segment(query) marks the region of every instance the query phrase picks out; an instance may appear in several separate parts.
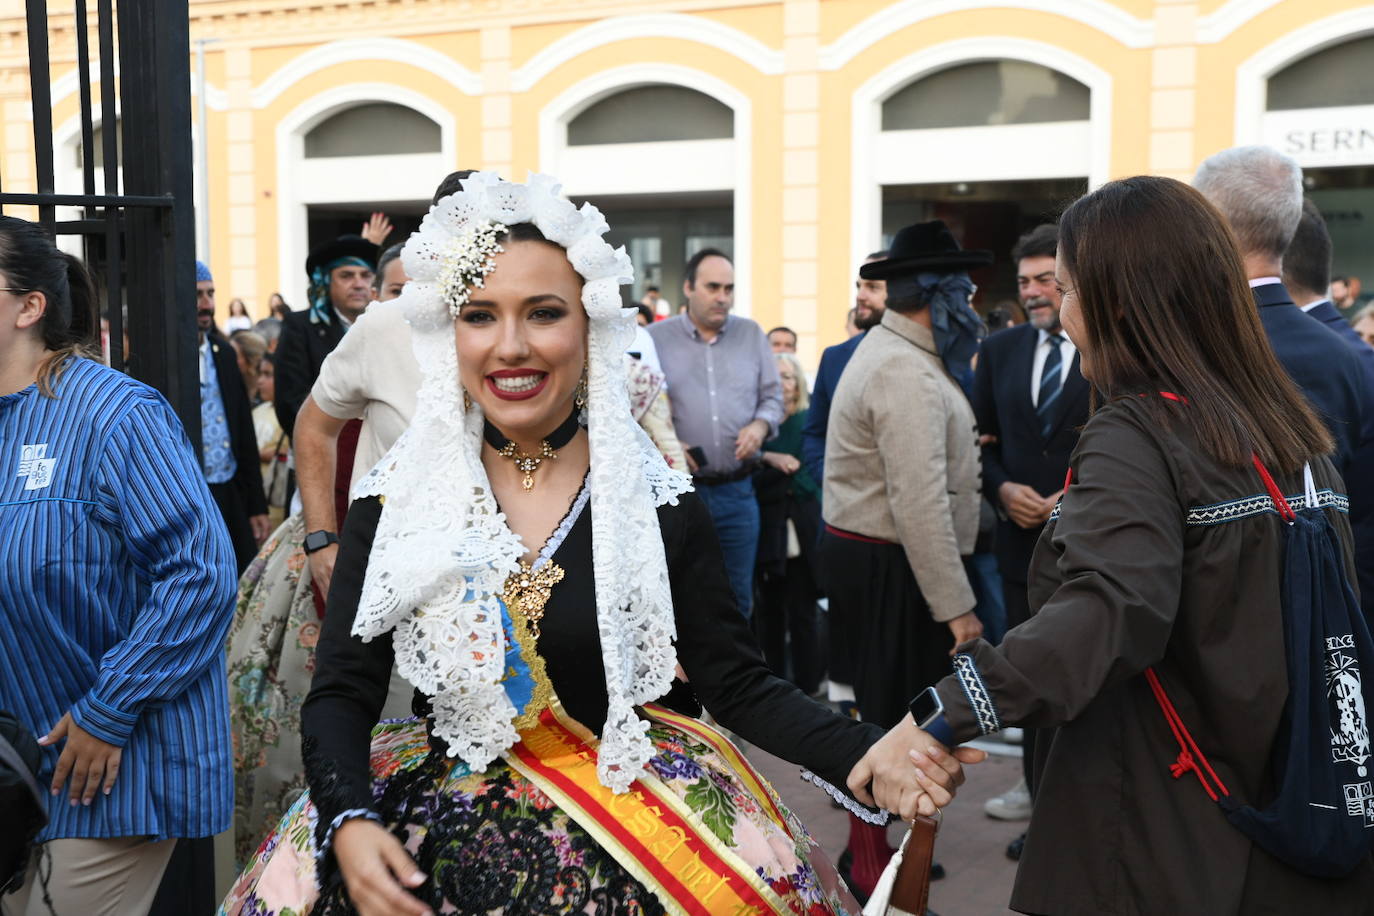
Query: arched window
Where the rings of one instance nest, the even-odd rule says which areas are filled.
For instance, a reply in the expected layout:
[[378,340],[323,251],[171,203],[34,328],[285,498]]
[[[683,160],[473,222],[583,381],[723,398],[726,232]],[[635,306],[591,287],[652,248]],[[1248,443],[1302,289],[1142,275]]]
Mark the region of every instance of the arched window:
[[1374,104],[1374,36],[1366,36],[1320,50],[1289,65],[1269,78],[1267,92],[1267,110],[1273,111],[1365,105]]
[[1090,116],[1090,91],[1088,87],[1064,74],[1044,66],[1017,60],[996,60],[960,64],[925,76],[892,94],[882,105],[882,127],[883,131],[1078,121],[1087,121]]
[[[96,124],[93,131],[93,161],[96,169],[103,169],[104,165],[105,142],[103,125]],[[84,155],[79,133],[74,145],[75,161],[75,166],[78,170],[84,167]],[[122,166],[122,132],[120,128],[120,122],[117,118],[115,123],[117,158]]]
[[307,159],[442,152],[441,127],[429,118],[410,108],[398,104],[374,102],[350,107],[331,116],[310,130],[304,137],[304,154]]
[[591,105],[567,123],[567,140],[569,147],[618,143],[677,141],[732,138],[734,134],[734,113],[729,107],[701,92],[673,85],[646,85],[620,91]]

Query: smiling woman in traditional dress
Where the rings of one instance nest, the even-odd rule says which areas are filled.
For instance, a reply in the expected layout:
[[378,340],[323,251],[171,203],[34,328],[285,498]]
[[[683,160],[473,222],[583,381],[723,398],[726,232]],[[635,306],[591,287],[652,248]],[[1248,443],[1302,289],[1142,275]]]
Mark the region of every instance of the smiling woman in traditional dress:
[[[423,379],[413,424],[378,467],[360,482],[344,529],[312,689],[302,713],[310,791],[260,849],[224,906],[227,913],[517,913],[856,912],[854,902],[803,827],[727,740],[691,716],[698,696],[722,724],[759,746],[794,762],[837,795],[861,757],[880,804],[906,814],[946,803],[962,776],[957,759],[939,752],[912,768],[906,753],[864,757],[881,730],[835,715],[769,672],[733,602],[709,515],[631,417],[622,359],[634,312],[622,309],[619,287],[632,279],[629,258],[600,239],[608,227],[593,206],[577,210],[542,175],[521,186],[478,172],[432,210],[405,250],[408,313]],[[418,718],[375,725],[393,664],[415,687]],[[679,662],[692,687],[673,680]]]

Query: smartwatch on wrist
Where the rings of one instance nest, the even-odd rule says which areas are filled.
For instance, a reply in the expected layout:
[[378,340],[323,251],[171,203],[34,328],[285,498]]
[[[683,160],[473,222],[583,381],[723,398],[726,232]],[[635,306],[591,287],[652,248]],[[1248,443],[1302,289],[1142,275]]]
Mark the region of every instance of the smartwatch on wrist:
[[306,535],[303,544],[305,554],[311,554],[339,542],[338,536],[333,532],[322,530],[316,530]]
[[928,730],[931,724],[938,718],[942,716],[944,711],[942,702],[934,687],[927,687],[913,698],[909,705],[909,709],[917,726],[924,730]]

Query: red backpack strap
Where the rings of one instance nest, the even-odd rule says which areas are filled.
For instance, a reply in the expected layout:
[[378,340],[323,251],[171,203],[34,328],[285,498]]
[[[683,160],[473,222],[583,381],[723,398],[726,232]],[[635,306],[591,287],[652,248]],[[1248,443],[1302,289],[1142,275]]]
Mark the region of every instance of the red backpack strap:
[[1212,801],[1217,802],[1230,794],[1191,735],[1166,693],[1153,667],[1146,669],[1145,674],[1155,698],[1169,725],[1180,748],[1175,763],[1170,766],[1171,775],[1177,779],[1187,772],[1192,771]]
[[1252,453],[1252,462],[1265,484],[1267,490],[1279,514],[1285,522],[1292,524],[1296,518],[1296,514],[1289,504],[1274,480],[1256,453]]

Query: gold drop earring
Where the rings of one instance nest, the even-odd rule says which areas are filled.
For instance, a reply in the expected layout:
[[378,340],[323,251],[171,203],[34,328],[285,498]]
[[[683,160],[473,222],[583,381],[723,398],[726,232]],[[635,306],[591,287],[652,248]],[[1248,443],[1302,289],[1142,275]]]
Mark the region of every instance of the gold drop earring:
[[575,406],[578,410],[582,410],[586,408],[588,399],[588,369],[585,363],[577,386],[575,390],[575,396],[574,400]]

